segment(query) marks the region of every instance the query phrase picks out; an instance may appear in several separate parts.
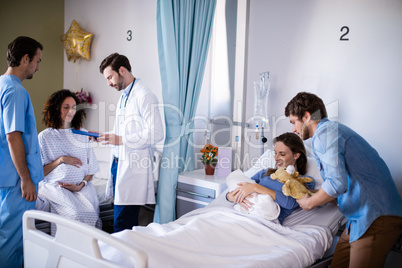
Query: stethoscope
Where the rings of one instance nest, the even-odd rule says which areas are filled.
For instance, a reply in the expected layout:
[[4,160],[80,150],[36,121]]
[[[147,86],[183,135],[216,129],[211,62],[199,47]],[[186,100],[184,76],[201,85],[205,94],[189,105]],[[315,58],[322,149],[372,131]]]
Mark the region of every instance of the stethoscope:
[[[125,101],[124,108],[126,107],[127,101],[131,92],[133,87],[136,80],[136,78],[134,78],[134,79],[131,86],[129,91],[126,97]],[[120,105],[120,109],[122,108],[121,106],[124,96],[124,94],[122,94],[121,99]]]

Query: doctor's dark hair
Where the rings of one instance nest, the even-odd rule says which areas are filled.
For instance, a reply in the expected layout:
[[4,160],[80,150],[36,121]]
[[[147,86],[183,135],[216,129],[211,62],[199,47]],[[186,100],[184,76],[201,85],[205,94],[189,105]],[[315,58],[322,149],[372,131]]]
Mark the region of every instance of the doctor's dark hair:
[[56,129],[62,127],[63,123],[61,117],[61,107],[64,100],[68,97],[72,97],[75,101],[77,105],[77,110],[75,115],[71,123],[71,128],[79,130],[83,125],[84,121],[86,117],[86,113],[84,109],[79,109],[78,98],[74,93],[67,89],[63,89],[53,93],[44,104],[43,115],[43,122],[46,127],[50,127]]
[[315,121],[319,121],[324,118],[328,117],[326,109],[324,104],[321,98],[314,94],[305,92],[300,92],[290,101],[285,108],[285,116],[288,117],[291,115],[297,116],[300,121],[306,112],[309,112],[311,115],[311,119]]
[[24,55],[28,54],[30,61],[31,62],[36,54],[38,48],[43,51],[43,46],[37,41],[29,37],[23,36],[19,36],[13,41],[8,45],[7,56],[7,62],[9,67],[18,67],[20,64],[21,60]]
[[122,66],[126,68],[130,73],[131,71],[131,66],[129,61],[127,57],[123,55],[121,55],[117,53],[114,53],[110,55],[103,60],[99,67],[100,73],[104,74],[103,73],[106,68],[110,66],[112,69],[114,71],[118,73],[119,73],[119,68]]
[[[307,156],[304,144],[300,137],[297,134],[288,132],[289,133],[284,133],[273,139],[273,142],[274,146],[277,142],[281,142],[291,150],[293,154],[295,154],[299,153],[300,155],[296,162],[297,171],[302,175],[306,174],[307,170]],[[267,176],[270,175],[276,171],[276,169],[268,169],[266,173]]]

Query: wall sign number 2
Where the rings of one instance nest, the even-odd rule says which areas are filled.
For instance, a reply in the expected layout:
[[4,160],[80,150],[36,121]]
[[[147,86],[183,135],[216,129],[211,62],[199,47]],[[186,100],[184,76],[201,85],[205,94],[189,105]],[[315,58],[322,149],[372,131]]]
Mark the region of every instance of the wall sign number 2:
[[127,32],[127,39],[126,37],[127,41],[132,41],[132,32],[133,31],[129,30]]
[[342,32],[340,33],[343,33],[340,38],[340,41],[349,41],[349,38],[345,37],[349,34],[349,27],[347,26],[343,26],[340,31]]

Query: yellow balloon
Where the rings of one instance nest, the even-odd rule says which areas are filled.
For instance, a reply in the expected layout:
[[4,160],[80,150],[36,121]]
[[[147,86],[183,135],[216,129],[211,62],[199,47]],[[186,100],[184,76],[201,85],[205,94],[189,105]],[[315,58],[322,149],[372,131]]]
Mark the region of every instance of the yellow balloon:
[[88,32],[83,31],[82,29],[74,19],[69,29],[65,34],[61,36],[61,40],[65,48],[68,61],[74,60],[74,62],[81,57],[87,60],[91,59],[90,58],[90,47],[93,36],[93,34]]

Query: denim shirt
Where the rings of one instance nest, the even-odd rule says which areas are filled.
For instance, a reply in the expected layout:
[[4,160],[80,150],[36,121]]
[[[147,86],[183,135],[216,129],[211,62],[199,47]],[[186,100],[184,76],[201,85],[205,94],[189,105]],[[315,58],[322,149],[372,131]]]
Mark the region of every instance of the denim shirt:
[[315,158],[324,182],[321,187],[329,195],[337,198],[338,203],[340,210],[347,219],[346,229],[350,234],[350,243],[360,238],[377,218],[383,215],[387,215],[402,216],[402,201],[387,165],[379,155],[376,150],[372,147],[358,134],[344,125],[324,118],[319,123],[312,139],[312,147]]
[[[282,191],[283,183],[276,180],[271,179],[271,177],[265,175],[267,169],[263,169],[250,178],[255,181],[259,184],[265,187],[275,191],[276,195],[276,201],[280,207],[280,213],[278,217],[279,222],[282,224],[284,219],[292,213],[296,209],[300,206],[293,197],[289,196],[285,196]],[[306,185],[310,189],[314,189],[315,184],[314,180]]]

